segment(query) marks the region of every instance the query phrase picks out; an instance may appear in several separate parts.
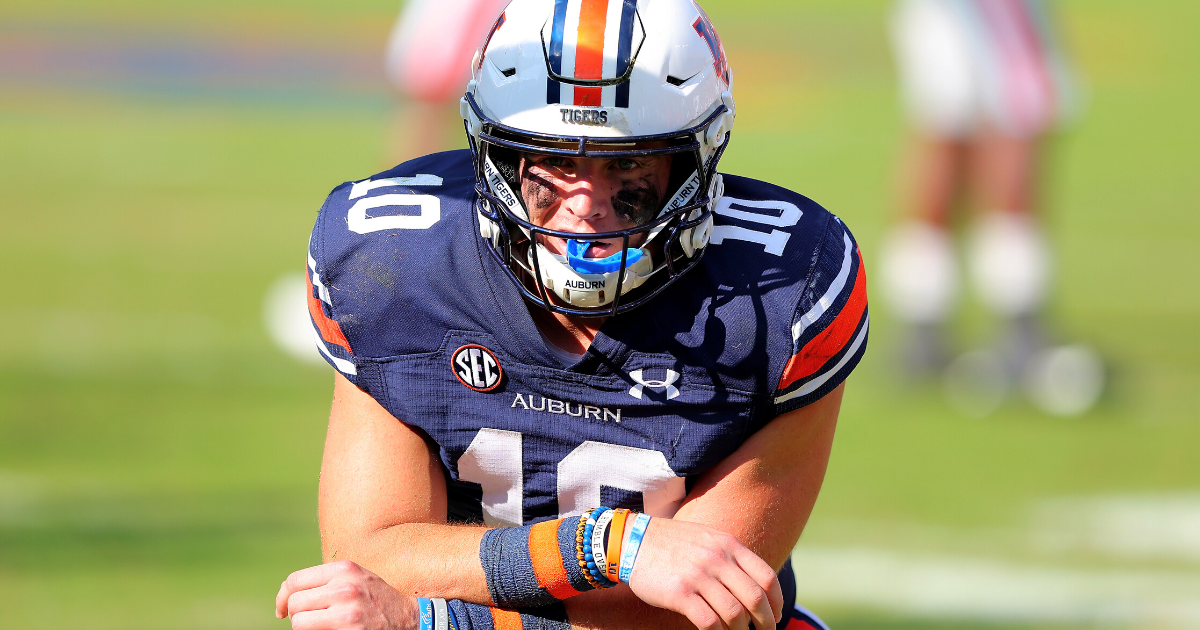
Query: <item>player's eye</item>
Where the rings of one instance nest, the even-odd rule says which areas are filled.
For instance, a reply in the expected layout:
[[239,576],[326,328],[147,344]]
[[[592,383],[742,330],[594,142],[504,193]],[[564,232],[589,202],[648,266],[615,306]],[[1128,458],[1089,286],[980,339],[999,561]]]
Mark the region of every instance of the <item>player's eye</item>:
[[640,167],[640,164],[635,160],[626,158],[624,159],[618,159],[616,162],[616,166],[619,170],[623,170],[627,171],[636,169]]
[[540,164],[546,167],[563,169],[570,166],[570,162],[566,158],[554,156],[548,156],[541,161]]

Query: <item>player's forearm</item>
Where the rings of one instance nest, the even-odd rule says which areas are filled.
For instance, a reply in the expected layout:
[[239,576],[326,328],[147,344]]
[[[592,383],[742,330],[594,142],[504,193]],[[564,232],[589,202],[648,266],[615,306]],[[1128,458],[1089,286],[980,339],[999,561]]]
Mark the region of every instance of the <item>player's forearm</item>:
[[[323,528],[326,561],[350,559],[369,569],[405,594],[461,600],[466,602],[510,608],[546,607],[606,584],[610,586],[617,582],[617,560],[622,549],[637,550],[642,534],[637,534],[635,544],[623,545],[626,536],[645,531],[649,517],[638,517],[641,528],[626,522],[628,510],[608,511],[600,524],[577,516],[520,527],[489,528],[423,523],[398,524],[373,530],[361,529],[354,535],[343,535],[329,527]],[[585,568],[583,539],[592,536],[593,525],[597,542],[586,545],[588,562],[595,543],[608,548],[614,560],[607,580],[587,573],[606,569]],[[610,529],[609,520],[625,525]],[[595,562],[603,562],[601,553]],[[630,570],[634,559],[628,558]],[[620,511],[620,518],[611,518]]]
[[[626,627],[630,617],[653,620],[649,627],[676,627],[675,618],[643,607],[621,605],[625,597],[684,615],[692,626],[701,628],[740,627],[751,617],[759,627],[768,627],[778,620],[783,601],[774,570],[729,534],[682,520],[632,515],[628,511],[599,508],[574,517],[525,526],[481,530],[429,524],[386,527],[360,538],[347,552],[402,593],[519,610],[532,616],[532,624],[548,610],[546,618],[560,624],[573,617],[562,604],[598,590],[624,591],[628,595],[612,595],[611,604],[580,605],[576,612],[580,627]],[[469,558],[476,544],[478,564],[465,565],[446,558]],[[330,558],[337,552],[336,535],[329,535],[327,547]],[[505,613],[494,608],[480,619]]]
[[403,593],[417,596],[450,598],[483,605],[492,605],[484,572],[479,559],[480,541],[486,529],[479,526],[420,523],[405,523],[382,528],[374,531],[353,533],[322,530],[322,541],[324,561],[351,560],[374,572]]
[[739,450],[701,476],[674,518],[702,524],[733,535],[743,544],[776,570],[783,566],[797,542],[813,510],[826,473],[844,387],[844,383],[816,403],[777,418],[747,441]]

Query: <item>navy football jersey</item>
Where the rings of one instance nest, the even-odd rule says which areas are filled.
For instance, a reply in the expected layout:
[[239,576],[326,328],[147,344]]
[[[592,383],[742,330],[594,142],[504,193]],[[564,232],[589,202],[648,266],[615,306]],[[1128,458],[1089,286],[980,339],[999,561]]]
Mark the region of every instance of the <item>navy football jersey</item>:
[[869,322],[863,264],[853,237],[840,220],[809,199],[777,186],[725,174],[725,195],[717,206],[711,241],[700,264],[644,306],[606,320],[586,354],[571,365],[546,344],[519,292],[479,235],[470,152],[453,150],[410,161],[369,179],[337,186],[322,206],[309,245],[310,310],[320,352],[340,372],[402,422],[423,432],[436,444],[448,481],[451,520],[515,525],[568,516],[601,504],[670,517],[681,504],[693,478],[715,465],[776,416],[819,399],[845,380],[864,354]]

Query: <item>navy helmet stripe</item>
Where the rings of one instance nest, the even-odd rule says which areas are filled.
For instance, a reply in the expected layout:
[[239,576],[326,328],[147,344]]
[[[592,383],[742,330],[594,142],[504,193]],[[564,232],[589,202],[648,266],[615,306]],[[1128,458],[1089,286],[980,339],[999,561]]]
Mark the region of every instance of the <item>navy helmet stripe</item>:
[[[549,61],[551,68],[555,74],[562,74],[562,55],[568,0],[555,0],[554,22],[552,29],[552,35],[549,50]],[[561,104],[561,84],[553,79],[547,78],[547,104]]]
[[[623,0],[618,46],[618,58],[617,76],[623,75],[628,69],[633,52],[632,45],[636,7],[636,0]],[[629,108],[630,86],[630,80],[616,86],[616,108]]]

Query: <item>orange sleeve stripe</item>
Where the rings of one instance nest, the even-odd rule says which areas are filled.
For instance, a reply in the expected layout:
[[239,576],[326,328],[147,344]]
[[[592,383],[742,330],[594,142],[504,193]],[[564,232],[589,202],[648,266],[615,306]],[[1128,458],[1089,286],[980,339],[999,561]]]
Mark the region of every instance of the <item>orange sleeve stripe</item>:
[[862,318],[867,306],[867,300],[865,270],[860,252],[856,252],[859,264],[852,293],[841,311],[830,325],[806,344],[799,352],[792,356],[785,368],[778,389],[784,389],[804,378],[811,376],[819,370],[850,341]]
[[521,616],[519,612],[513,610],[491,607],[490,610],[493,622],[494,630],[523,630]]
[[529,553],[535,578],[540,586],[556,599],[563,600],[581,594],[570,582],[563,560],[558,541],[558,528],[562,520],[543,521],[530,527],[529,534]]
[[352,353],[348,342],[337,322],[325,316],[321,301],[314,295],[311,272],[306,272],[306,277],[308,293],[307,297],[309,312],[323,339],[327,342],[341,347],[348,352]]

